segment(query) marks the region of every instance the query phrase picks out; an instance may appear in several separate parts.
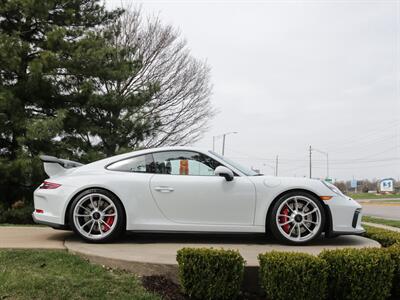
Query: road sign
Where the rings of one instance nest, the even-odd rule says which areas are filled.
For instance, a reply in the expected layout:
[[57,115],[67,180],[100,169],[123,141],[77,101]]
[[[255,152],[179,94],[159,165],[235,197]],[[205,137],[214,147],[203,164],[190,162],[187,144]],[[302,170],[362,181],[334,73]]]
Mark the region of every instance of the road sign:
[[357,180],[356,179],[352,179],[351,182],[351,188],[357,188]]

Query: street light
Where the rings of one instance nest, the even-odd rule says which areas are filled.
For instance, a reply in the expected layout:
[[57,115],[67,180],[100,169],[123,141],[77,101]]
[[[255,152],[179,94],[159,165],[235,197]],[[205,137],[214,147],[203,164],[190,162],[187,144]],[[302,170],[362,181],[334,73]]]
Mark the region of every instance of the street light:
[[311,176],[311,152],[313,151],[317,152],[326,156],[326,160],[327,176],[326,178],[329,179],[329,154],[327,152],[319,150],[315,148],[312,148],[310,145],[310,178]]
[[225,133],[221,136],[223,136],[222,151],[222,156],[224,156],[225,148],[225,137],[230,134],[237,134],[237,132],[227,132],[229,133]]
[[225,144],[226,136],[232,134],[236,134],[239,132],[228,132],[217,136],[213,136],[213,151],[215,151],[215,142],[216,138],[220,138],[221,137],[223,138],[222,145],[222,155],[224,155],[225,151]]

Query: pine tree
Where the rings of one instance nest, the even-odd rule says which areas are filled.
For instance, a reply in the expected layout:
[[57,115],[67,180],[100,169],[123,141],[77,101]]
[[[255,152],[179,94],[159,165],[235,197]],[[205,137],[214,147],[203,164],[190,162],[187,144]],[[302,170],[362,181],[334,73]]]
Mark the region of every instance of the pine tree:
[[[147,84],[133,96],[128,98],[103,92],[109,88],[104,82],[117,82],[131,74],[140,66],[140,59],[126,57],[123,47],[114,47],[110,41],[111,36],[104,29],[121,15],[121,10],[108,11],[96,0],[6,0],[0,2],[0,202],[10,203],[19,199],[30,199],[32,192],[32,188],[38,185],[44,177],[38,155],[42,153],[70,158],[79,157],[86,162],[104,156],[115,154],[118,139],[125,137],[126,139],[122,146],[129,146],[129,138],[142,138],[147,132],[149,122],[156,122],[156,116],[139,122],[132,122],[136,107],[145,105],[146,101],[157,89],[156,84]],[[102,143],[93,143],[98,138]]]

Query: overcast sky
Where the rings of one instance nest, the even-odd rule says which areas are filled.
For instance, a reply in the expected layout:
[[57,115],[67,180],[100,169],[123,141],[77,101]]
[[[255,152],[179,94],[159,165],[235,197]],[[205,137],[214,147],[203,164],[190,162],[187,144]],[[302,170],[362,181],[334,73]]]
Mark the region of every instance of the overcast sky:
[[[226,156],[270,174],[274,173],[275,156],[279,154],[279,175],[290,176],[308,176],[308,145],[330,154],[330,176],[335,179],[400,177],[400,1],[161,1],[134,1],[141,5],[145,14],[158,14],[164,22],[178,28],[186,39],[193,55],[208,62],[212,70],[213,95],[211,102],[220,111],[210,124],[210,129],[196,146],[212,149],[212,137],[225,132],[238,131],[234,134],[226,137]],[[326,177],[326,156],[317,152],[313,152],[313,177]],[[107,0],[106,5],[111,8],[130,1]],[[217,139],[217,151],[221,149],[221,139]]]

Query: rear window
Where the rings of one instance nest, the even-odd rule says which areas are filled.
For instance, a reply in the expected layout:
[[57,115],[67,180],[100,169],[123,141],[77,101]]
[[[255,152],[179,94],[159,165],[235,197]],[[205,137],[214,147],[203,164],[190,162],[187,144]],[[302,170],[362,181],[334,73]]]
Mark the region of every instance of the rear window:
[[110,164],[107,168],[108,170],[119,171],[129,172],[146,173],[154,173],[154,164],[153,160],[152,155],[148,154],[149,155],[143,155],[130,158],[126,159]]

